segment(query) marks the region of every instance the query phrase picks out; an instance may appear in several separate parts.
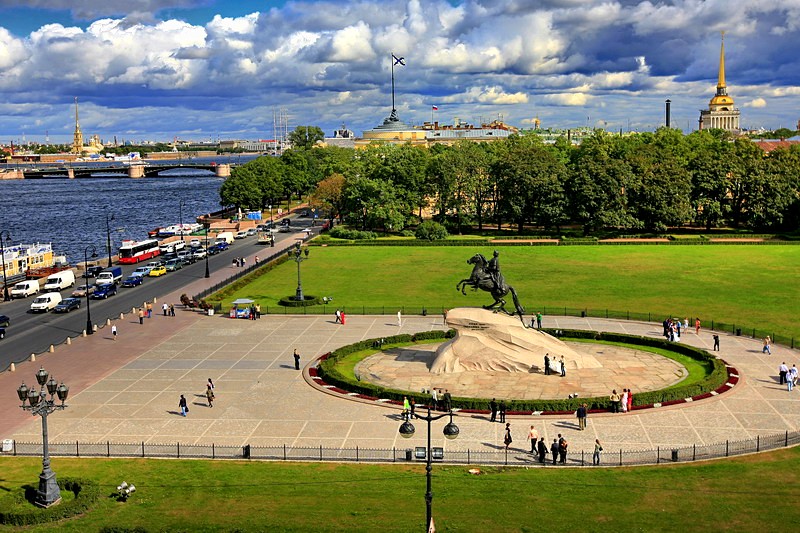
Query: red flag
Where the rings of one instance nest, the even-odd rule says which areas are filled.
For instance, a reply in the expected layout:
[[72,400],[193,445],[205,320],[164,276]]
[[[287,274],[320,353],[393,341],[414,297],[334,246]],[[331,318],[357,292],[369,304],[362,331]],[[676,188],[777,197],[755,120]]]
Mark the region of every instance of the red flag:
[[434,105],[432,106],[432,110],[436,111],[437,109],[438,111],[438,106]]

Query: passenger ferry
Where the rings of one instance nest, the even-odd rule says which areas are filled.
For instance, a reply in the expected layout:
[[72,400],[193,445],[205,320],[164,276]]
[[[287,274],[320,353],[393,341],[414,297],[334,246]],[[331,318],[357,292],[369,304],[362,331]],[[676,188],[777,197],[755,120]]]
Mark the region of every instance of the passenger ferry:
[[37,243],[35,244],[21,244],[5,246],[2,260],[5,265],[5,273],[9,278],[26,274],[30,270],[48,269],[56,266],[57,262],[62,263],[66,263],[66,259],[62,256],[58,257],[54,254],[51,243]]
[[142,241],[123,240],[118,255],[118,263],[123,264],[135,264],[147,260],[160,254],[158,239],[147,239]]
[[197,223],[186,223],[182,224],[177,224],[159,228],[157,230],[157,235],[160,237],[164,237],[178,235],[189,235],[200,230],[203,226]]

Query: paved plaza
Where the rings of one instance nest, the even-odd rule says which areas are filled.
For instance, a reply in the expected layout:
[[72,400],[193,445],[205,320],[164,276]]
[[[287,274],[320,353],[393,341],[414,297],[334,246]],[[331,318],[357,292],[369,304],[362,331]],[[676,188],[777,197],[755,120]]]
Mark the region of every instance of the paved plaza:
[[[265,316],[255,321],[204,315],[178,307],[177,318],[155,314],[141,326],[132,314],[118,320],[119,338],[114,342],[107,326],[91,337],[76,340],[0,376],[1,403],[5,418],[0,423],[0,437],[35,443],[41,440],[41,421],[18,408],[16,389],[23,379],[30,385],[40,364],[71,387],[69,408],[49,417],[50,442],[99,442],[196,443],[379,448],[401,448],[424,444],[424,430],[409,441],[399,436],[400,412],[397,408],[330,394],[312,387],[294,367],[292,352],[298,349],[303,367],[322,353],[359,340],[443,328],[442,317],[407,316],[399,328],[394,316],[349,316],[345,326],[335,323],[333,316]],[[587,431],[578,431],[575,417],[509,416],[515,448],[525,449],[527,429],[533,423],[549,443],[560,432],[571,441],[571,451],[591,450],[594,439],[599,437],[607,451],[708,444],[800,429],[800,391],[789,392],[776,381],[779,363],[800,363],[800,353],[775,345],[772,355],[762,354],[758,340],[722,334],[720,356],[738,369],[742,378],[733,390],[715,398],[684,405],[627,413],[590,415]],[[458,415],[459,439],[446,442],[439,427],[434,427],[434,444],[453,450],[495,450],[502,446],[503,431],[500,423],[489,423],[487,415]],[[548,327],[603,330],[658,337],[662,331],[658,324],[599,319],[547,316],[545,320]],[[685,334],[682,341],[711,350],[711,332]],[[214,408],[206,407],[205,384],[209,376],[217,384]],[[178,414],[179,394],[186,395],[191,410],[186,418]],[[630,385],[636,393],[638,383],[619,383],[619,387]],[[177,302],[177,295],[169,295],[162,301]]]

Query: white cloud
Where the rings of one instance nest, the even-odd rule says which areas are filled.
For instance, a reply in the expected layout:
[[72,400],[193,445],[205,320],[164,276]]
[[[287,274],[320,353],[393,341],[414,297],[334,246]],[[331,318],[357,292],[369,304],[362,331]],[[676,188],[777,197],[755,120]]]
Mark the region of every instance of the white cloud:
[[472,87],[467,90],[463,94],[442,98],[441,101],[447,103],[455,102],[464,103],[475,103],[501,105],[508,105],[519,104],[528,102],[528,95],[522,92],[512,93],[508,93],[498,86],[491,87]]
[[758,97],[760,98],[755,98],[749,102],[745,103],[743,107],[759,108],[763,108],[767,106],[767,104],[766,99]]
[[553,105],[570,106],[584,106],[591,101],[593,97],[584,93],[560,93],[556,94],[543,95],[542,100]]

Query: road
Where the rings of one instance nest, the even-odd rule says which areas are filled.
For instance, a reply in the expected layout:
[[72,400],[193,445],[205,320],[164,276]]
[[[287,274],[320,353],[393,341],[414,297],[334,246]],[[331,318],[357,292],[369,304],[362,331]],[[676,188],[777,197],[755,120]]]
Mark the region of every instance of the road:
[[[10,317],[11,323],[6,329],[6,338],[0,342],[0,371],[6,368],[13,362],[18,362],[29,358],[31,354],[46,351],[50,345],[60,344],[68,337],[75,337],[85,330],[87,321],[86,298],[82,298],[81,308],[67,313],[29,313],[30,305],[34,297],[5,302],[0,301],[0,313]],[[205,276],[205,259],[158,278],[147,277],[141,286],[130,288],[119,287],[118,294],[105,300],[90,300],[89,311],[93,324],[104,324],[106,320],[118,318],[121,313],[130,313],[133,307],[139,307],[145,302],[177,291]],[[311,218],[292,218],[292,231],[288,233],[276,233],[276,244],[275,248],[257,244],[255,235],[236,242],[227,250],[208,259],[210,273],[230,266],[234,257],[257,254],[266,257],[277,251],[285,250],[292,245],[303,229],[311,225]],[[140,265],[123,265],[123,279],[130,272]],[[74,287],[60,291],[63,297],[69,297]],[[80,285],[84,278],[76,278],[76,284]],[[315,234],[320,228],[313,228]],[[153,311],[160,312],[160,308]]]

